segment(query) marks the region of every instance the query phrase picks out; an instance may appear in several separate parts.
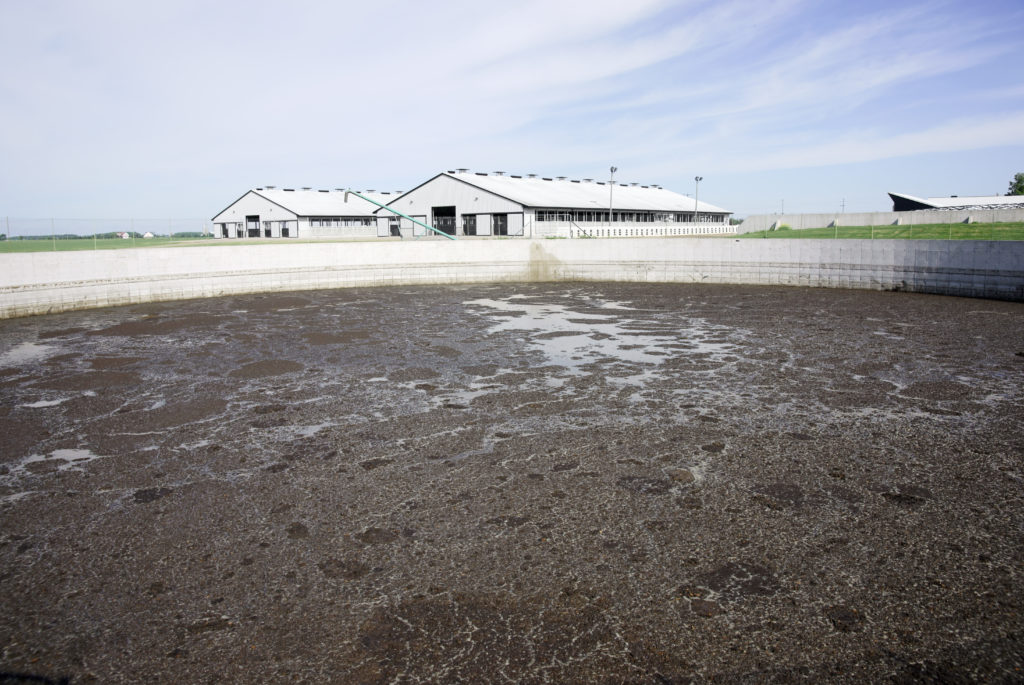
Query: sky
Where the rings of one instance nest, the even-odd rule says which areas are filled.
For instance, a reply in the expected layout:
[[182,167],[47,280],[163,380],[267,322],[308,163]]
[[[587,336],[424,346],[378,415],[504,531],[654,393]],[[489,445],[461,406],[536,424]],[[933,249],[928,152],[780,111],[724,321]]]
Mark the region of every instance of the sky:
[[206,221],[249,189],[262,186],[407,190],[448,168],[606,180],[614,164],[617,181],[659,185],[691,196],[700,175],[699,198],[743,216],[762,213],[890,210],[887,190],[922,196],[1003,194],[1024,163],[1024,4],[1021,0],[891,1],[805,0],[578,0],[288,1],[0,0],[0,217],[44,219],[147,217]]

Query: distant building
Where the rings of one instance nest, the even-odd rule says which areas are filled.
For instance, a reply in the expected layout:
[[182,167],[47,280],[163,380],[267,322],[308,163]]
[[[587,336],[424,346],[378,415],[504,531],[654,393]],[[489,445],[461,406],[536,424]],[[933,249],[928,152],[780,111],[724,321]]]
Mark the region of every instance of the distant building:
[[[483,236],[602,237],[701,235],[732,232],[728,210],[665,189],[658,185],[614,184],[590,179],[572,180],[566,178],[511,175],[504,172],[474,173],[462,169],[439,174],[386,204],[392,208],[450,235]],[[428,230],[384,209],[378,209],[378,235],[393,235],[398,231],[422,235]]]
[[[351,195],[346,200],[344,190],[282,189],[269,186],[248,191],[213,218],[214,238],[287,238],[310,237],[372,237],[376,235],[376,217],[373,212],[378,206]],[[401,191],[378,193],[371,190],[360,193],[383,204],[398,196]]]
[[118,238],[123,239],[129,239],[132,237],[130,233],[126,232],[117,232],[116,234]]
[[151,232],[145,232],[147,233],[143,234],[142,238],[147,239],[151,239],[155,237],[153,233]]
[[982,210],[1015,209],[1024,208],[1024,196],[1006,196],[1002,195],[988,196],[958,196],[927,198],[919,198],[911,195],[889,192],[889,195],[893,201],[893,212],[924,210]]

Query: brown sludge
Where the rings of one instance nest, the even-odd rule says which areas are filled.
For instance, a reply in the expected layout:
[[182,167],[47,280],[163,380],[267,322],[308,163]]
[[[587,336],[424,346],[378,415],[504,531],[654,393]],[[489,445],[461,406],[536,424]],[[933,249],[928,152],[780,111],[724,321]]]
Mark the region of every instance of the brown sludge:
[[0,322],[0,671],[80,683],[193,682],[916,682],[1019,681],[1024,675],[1024,440],[1024,304],[878,292],[756,287],[595,283],[364,289],[259,295],[99,310]]

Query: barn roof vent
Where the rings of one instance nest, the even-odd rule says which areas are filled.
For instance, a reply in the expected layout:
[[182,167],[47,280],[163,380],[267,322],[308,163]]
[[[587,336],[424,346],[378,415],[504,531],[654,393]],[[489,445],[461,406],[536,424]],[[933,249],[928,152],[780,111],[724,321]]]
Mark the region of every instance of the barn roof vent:
[[458,168],[456,171],[459,173],[468,173],[470,169],[466,168]]
[[520,175],[510,175],[511,178],[515,178],[520,179],[523,177]]
[[542,180],[546,181],[550,181],[554,180],[552,178],[542,177]]
[[629,184],[630,186],[635,187],[639,184],[635,182]]
[[494,171],[493,174],[497,176],[502,176],[506,173],[503,171]]
[[271,185],[267,185],[263,187],[268,190],[275,189],[276,186]]
[[369,189],[365,192],[369,193],[373,193],[377,191],[373,189]]
[[288,188],[287,188],[282,189],[286,192],[294,192],[294,189]]
[[563,181],[567,179],[568,178],[564,176],[555,177],[557,178],[557,180]]
[[529,177],[527,178],[536,178],[538,174],[530,173],[526,175]]
[[321,189],[317,192],[326,193],[330,192],[330,191],[325,189]]
[[577,180],[571,180],[572,183],[581,183],[581,181]]
[[342,192],[346,189],[340,188],[334,188],[334,191],[341,192]]
[[307,191],[312,190],[312,188],[310,187],[302,187],[302,190]]
[[485,172],[475,172],[476,175],[483,176],[487,176],[489,175]]
[[582,180],[586,183],[592,183],[594,179],[590,178],[586,178]]

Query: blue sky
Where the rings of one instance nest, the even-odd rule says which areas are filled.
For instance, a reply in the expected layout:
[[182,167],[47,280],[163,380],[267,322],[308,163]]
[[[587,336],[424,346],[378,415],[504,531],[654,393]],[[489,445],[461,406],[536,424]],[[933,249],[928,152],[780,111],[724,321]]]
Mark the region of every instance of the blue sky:
[[190,2],[0,0],[0,215],[14,217],[211,217],[248,188],[262,186],[404,190],[447,168],[607,179],[609,165],[620,168],[615,178],[692,193],[695,175],[703,176],[700,197],[743,216],[758,213],[889,210],[888,190],[926,196],[1004,193],[1013,174],[1024,169],[1024,8],[1020,0],[903,3],[782,0],[564,2],[560,0],[395,2]]

